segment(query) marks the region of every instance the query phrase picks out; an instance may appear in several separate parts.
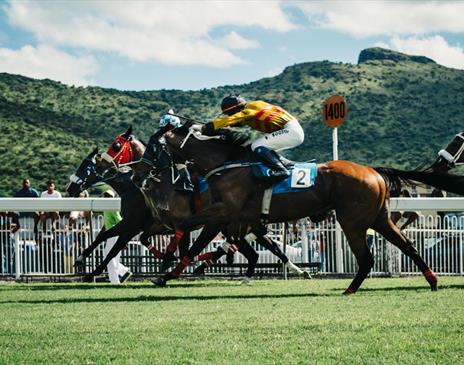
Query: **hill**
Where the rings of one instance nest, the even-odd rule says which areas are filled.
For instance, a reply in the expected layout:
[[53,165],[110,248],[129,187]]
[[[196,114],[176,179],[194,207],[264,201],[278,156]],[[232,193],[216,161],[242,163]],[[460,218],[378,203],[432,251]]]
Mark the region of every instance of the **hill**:
[[407,55],[379,48],[371,48],[361,52],[358,64],[333,63],[328,61],[302,63],[287,67],[281,74],[245,84],[193,91],[165,90],[135,92],[95,87],[73,87],[49,80],[36,80],[17,75],[0,73],[0,152],[1,178],[0,195],[8,196],[18,187],[23,176],[30,177],[37,188],[50,177],[57,178],[59,190],[63,190],[68,178],[85,155],[96,145],[103,150],[116,134],[133,124],[136,135],[146,140],[156,127],[160,116],[172,106],[180,114],[208,121],[218,114],[221,97],[230,93],[240,93],[249,99],[261,99],[281,105],[298,118],[305,129],[306,139],[303,145],[286,153],[288,157],[301,160],[315,158],[320,161],[329,160],[332,152],[331,131],[322,121],[321,110],[323,101],[332,94],[343,94],[348,102],[349,113],[345,123],[339,130],[339,157],[366,164],[405,168],[430,163],[440,148],[444,147],[455,134],[463,129],[461,110],[464,97],[464,71],[442,67],[426,57]]

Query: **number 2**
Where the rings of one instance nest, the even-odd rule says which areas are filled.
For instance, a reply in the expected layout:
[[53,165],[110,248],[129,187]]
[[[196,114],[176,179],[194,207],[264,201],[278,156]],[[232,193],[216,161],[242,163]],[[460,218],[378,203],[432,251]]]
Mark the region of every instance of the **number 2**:
[[299,170],[298,173],[300,175],[297,180],[296,185],[300,185],[305,186],[305,184],[304,180],[306,177],[306,171],[304,170]]

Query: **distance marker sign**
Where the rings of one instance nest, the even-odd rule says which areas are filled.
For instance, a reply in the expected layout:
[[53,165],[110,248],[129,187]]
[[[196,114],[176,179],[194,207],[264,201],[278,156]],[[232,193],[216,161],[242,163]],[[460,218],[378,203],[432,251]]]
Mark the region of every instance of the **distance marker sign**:
[[347,105],[345,99],[341,96],[337,95],[333,95],[326,100],[323,107],[322,112],[323,117],[324,121],[329,127],[333,128],[337,128],[343,123],[345,118],[348,113]]

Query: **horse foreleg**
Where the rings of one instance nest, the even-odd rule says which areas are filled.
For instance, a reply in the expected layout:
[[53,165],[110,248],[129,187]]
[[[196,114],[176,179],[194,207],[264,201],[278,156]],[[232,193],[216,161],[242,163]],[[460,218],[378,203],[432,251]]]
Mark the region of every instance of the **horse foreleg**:
[[168,273],[162,277],[158,278],[153,281],[154,284],[160,286],[165,286],[167,281],[173,279],[178,278],[183,271],[191,262],[195,256],[199,255],[201,251],[205,248],[220,231],[220,227],[211,225],[205,225],[200,234],[186,254],[181,261],[174,270]]
[[248,262],[248,266],[245,275],[247,278],[251,278],[254,274],[257,262],[259,258],[259,255],[248,242],[244,239],[242,239],[236,243],[237,247],[238,247],[238,251],[244,255]]
[[95,269],[92,273],[86,274],[82,280],[86,282],[92,281],[94,276],[97,276],[101,274],[107,266],[110,261],[122,250],[129,241],[137,232],[126,232],[119,236],[116,242],[105,258],[103,260]]
[[120,236],[127,227],[127,223],[124,219],[109,229],[100,232],[95,239],[81,254],[76,260],[76,265],[83,264],[85,258],[89,257],[92,252],[98,247],[100,243],[112,237]]
[[160,266],[160,271],[162,272],[166,271],[177,258],[174,254],[178,247],[180,242],[185,236],[185,235],[189,236],[189,233],[185,233],[185,232],[181,230],[177,230],[174,235],[171,239],[165,250],[165,254],[164,255],[163,260]]
[[190,231],[185,231],[182,237],[178,243],[179,253],[179,257],[184,257],[187,253],[189,248],[190,242]]
[[149,241],[149,237],[153,236],[153,232],[149,231],[144,231],[140,237],[140,243],[146,247],[150,253],[156,257],[156,258],[160,259],[164,258],[164,253],[163,253],[155,248],[154,244],[153,244]]
[[277,242],[268,237],[264,235],[256,238],[256,242],[268,250],[280,259],[282,263],[286,265],[290,271],[296,274],[310,280],[311,276],[308,271],[301,269],[297,266],[290,260],[288,258],[285,254],[281,249]]
[[203,263],[194,270],[193,275],[198,276],[203,275],[206,269],[212,266],[217,263],[218,260],[225,255],[226,255],[226,251],[221,247],[217,247],[219,248],[215,251],[210,251],[199,255],[194,258],[195,261],[203,261]]

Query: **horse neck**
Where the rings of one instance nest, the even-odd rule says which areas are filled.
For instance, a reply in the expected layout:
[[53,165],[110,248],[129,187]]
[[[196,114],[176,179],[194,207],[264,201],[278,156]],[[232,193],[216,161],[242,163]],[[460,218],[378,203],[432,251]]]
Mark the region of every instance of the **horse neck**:
[[[173,147],[171,144],[169,145],[172,152],[178,156],[181,156],[183,160],[192,160],[196,171],[203,175],[227,161],[233,159],[233,156],[240,154],[243,150],[243,148],[226,143],[212,140],[210,141],[200,141],[192,139],[192,142],[186,144],[182,149]],[[240,148],[240,151],[236,150]]]
[[132,151],[133,159],[131,160],[135,161],[140,160],[146,148],[141,141],[140,141],[134,137],[133,137],[130,143],[130,144]]
[[124,173],[117,175],[117,176],[106,181],[107,184],[113,188],[120,197],[129,191],[136,189],[135,188],[135,187],[131,180],[132,172],[126,172],[128,173]]

